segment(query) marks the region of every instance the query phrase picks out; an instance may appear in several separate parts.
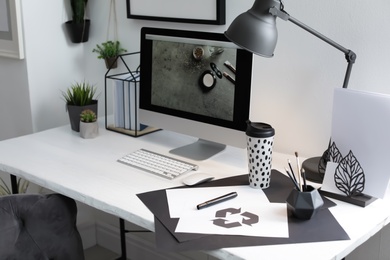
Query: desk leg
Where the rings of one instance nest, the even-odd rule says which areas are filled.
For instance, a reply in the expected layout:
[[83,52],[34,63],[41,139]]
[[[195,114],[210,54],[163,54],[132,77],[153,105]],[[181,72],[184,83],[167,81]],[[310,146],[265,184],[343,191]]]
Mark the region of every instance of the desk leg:
[[11,188],[12,194],[18,194],[17,179],[17,177],[16,176],[11,174],[10,176],[11,184]]
[[121,253],[122,255],[116,260],[125,260],[127,259],[126,246],[126,239],[125,234],[126,232],[125,227],[125,223],[123,219],[121,217],[119,220],[120,227],[120,231],[121,249]]

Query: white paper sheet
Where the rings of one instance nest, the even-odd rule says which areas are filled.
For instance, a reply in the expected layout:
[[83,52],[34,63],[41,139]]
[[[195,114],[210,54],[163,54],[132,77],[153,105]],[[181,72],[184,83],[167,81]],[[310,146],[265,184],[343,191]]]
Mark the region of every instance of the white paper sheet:
[[[369,195],[379,198],[384,198],[390,177],[390,171],[388,166],[388,162],[390,158],[390,95],[366,92],[347,89],[336,89],[334,97],[331,140],[335,142],[343,157],[345,157],[351,150],[365,172],[365,187],[363,193]],[[334,171],[327,170],[326,175],[321,189],[331,191],[335,189],[334,178]]]
[[[286,203],[270,203],[262,190],[250,188],[249,186],[230,186],[226,187],[193,188],[166,190],[170,215],[173,218],[179,218],[179,222],[176,228],[176,232],[229,235],[238,235],[268,237],[288,237],[288,221]],[[236,198],[199,210],[196,209],[196,205],[209,200],[234,191],[239,194]],[[217,212],[222,215],[216,217]]]
[[[212,1],[208,0],[199,0],[195,1],[187,0],[167,0],[159,1],[157,5],[154,0],[131,0],[130,3],[130,9],[132,14],[137,15],[151,16],[162,17],[181,18],[190,19],[216,19],[217,7],[215,0]],[[161,8],[162,5],[165,8]]]
[[338,189],[335,184],[334,180],[334,176],[338,163],[328,162],[326,167],[326,171],[323,182],[322,189],[329,192],[341,195],[346,195]]

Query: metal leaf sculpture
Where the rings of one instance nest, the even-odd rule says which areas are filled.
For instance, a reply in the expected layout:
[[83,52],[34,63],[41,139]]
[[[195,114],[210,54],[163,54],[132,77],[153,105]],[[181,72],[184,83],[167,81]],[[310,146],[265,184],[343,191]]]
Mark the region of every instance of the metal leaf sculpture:
[[336,169],[334,177],[336,187],[345,194],[350,197],[351,196],[357,195],[362,193],[364,189],[365,183],[365,177],[364,172],[360,164],[352,152],[351,150],[347,156],[342,159]]
[[333,142],[329,149],[329,159],[331,162],[340,163],[343,158],[341,153],[335,143],[336,142]]
[[331,161],[332,162],[339,163],[342,159],[342,155],[335,143],[334,141],[323,154],[320,160],[320,162],[318,168],[320,174],[322,178],[324,177],[326,170],[326,168],[327,162]]

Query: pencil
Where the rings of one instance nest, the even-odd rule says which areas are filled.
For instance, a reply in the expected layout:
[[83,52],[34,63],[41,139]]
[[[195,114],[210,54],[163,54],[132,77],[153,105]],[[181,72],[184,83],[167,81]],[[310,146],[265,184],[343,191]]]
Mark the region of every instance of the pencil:
[[295,175],[295,174],[292,167],[291,162],[288,158],[288,164],[292,175],[295,182],[298,183],[296,178]]
[[290,173],[287,169],[286,167],[285,170],[287,174],[293,183],[295,187],[296,187],[299,192],[300,190],[300,189],[298,185]]
[[298,173],[299,185],[302,189],[302,183],[301,176],[302,178],[301,173],[301,169],[299,159],[298,152],[295,152],[297,167]]

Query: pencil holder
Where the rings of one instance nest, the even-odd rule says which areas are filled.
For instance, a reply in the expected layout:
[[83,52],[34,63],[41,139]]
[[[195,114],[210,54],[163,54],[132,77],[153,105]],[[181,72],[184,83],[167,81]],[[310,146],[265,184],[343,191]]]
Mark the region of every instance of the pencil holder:
[[311,219],[320,209],[324,203],[321,196],[318,191],[318,190],[311,186],[307,186],[306,191],[300,191],[296,189],[292,190],[288,197],[286,201],[288,211],[295,217],[299,219],[306,220]]

